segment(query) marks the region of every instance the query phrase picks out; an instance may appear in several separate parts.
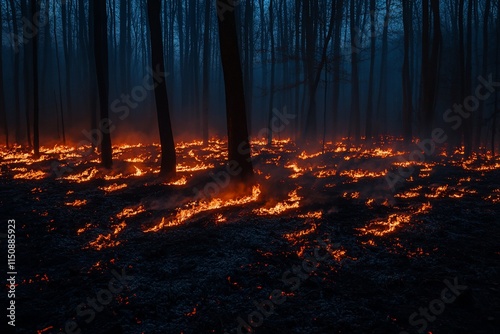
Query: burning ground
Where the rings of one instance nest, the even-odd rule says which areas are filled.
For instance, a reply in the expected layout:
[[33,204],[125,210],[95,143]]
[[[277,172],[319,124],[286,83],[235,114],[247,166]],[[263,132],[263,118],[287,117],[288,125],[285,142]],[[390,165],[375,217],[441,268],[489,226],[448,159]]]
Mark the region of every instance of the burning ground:
[[[419,164],[414,164],[415,172],[392,192],[385,178],[390,172],[409,165],[400,158],[409,154],[398,148],[398,139],[392,138],[385,147],[350,146],[340,143],[328,143],[325,152],[299,149],[289,140],[275,141],[272,147],[254,141],[255,183],[242,191],[223,187],[215,196],[201,198],[195,189],[202,190],[224,170],[226,142],[214,138],[206,148],[199,142],[178,143],[178,177],[168,182],[158,180],[159,149],[157,145],[122,145],[114,147],[115,164],[112,172],[100,169],[96,155],[84,159],[71,147],[44,148],[42,158],[35,160],[20,147],[2,151],[0,186],[2,193],[2,219],[16,219],[18,282],[16,297],[19,333],[58,333],[75,325],[85,333],[236,333],[240,318],[258,333],[415,333],[420,329],[425,333],[493,333],[500,325],[500,251],[499,247],[500,159],[482,153],[466,159],[460,151],[450,154],[441,152]],[[442,290],[456,279],[467,288],[442,313],[416,325],[408,317],[439,297]],[[88,300],[96,297],[116,276],[125,275],[123,288],[105,305],[90,306]],[[283,299],[258,326],[248,316],[277,289]],[[330,256],[314,264],[307,274],[300,267],[321,248]],[[299,287],[285,278],[299,277]]]

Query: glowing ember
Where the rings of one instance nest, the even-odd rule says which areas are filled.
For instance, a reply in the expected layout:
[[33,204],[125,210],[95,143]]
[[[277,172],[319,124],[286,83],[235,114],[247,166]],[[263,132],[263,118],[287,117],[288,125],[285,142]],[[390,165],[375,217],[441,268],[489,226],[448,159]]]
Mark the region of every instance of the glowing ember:
[[119,213],[116,216],[118,219],[129,218],[139,214],[146,211],[142,205],[139,206],[134,208],[125,208]]
[[98,173],[98,170],[95,168],[90,168],[79,174],[63,176],[63,179],[76,182],[78,183],[87,182],[94,178]]
[[422,189],[422,186],[418,186],[420,187],[413,188],[406,192],[399,194],[397,194],[393,197],[400,198],[407,198],[405,199],[419,197],[420,195],[419,191],[423,190]]
[[320,219],[321,219],[323,214],[322,211],[315,211],[313,212],[309,212],[305,214],[299,215],[297,216],[300,218]]
[[376,172],[361,170],[345,170],[347,171],[342,171],[339,176],[344,176],[349,177],[354,179],[367,178],[376,178],[385,176],[387,174],[387,170],[382,171],[380,172]]
[[138,177],[143,175],[143,171],[137,167],[135,165],[134,167],[136,170],[135,174],[133,175]]
[[312,154],[308,154],[304,151],[297,157],[300,159],[304,160],[313,158],[321,155],[322,153],[320,152]]
[[414,214],[406,213],[391,214],[387,219],[383,220],[376,220],[372,222],[367,226],[362,228],[358,228],[362,235],[372,235],[380,237],[393,232],[397,230],[402,225],[410,223],[412,216],[415,214],[420,214],[427,213],[432,207],[430,203],[423,203],[420,208],[417,209]]
[[14,168],[13,171],[17,171],[22,173],[15,174],[13,178],[16,179],[36,180],[39,180],[44,178],[48,175],[47,174],[41,171],[29,171],[25,168]]
[[91,247],[97,250],[101,250],[107,248],[111,248],[120,245],[120,241],[117,241],[113,240],[126,226],[126,222],[122,222],[114,227],[112,232],[106,235],[101,234],[93,241],[89,243],[88,247]]
[[252,190],[252,194],[238,199],[230,199],[226,200],[219,198],[215,198],[209,201],[192,202],[185,205],[183,209],[179,209],[176,215],[168,221],[163,217],[160,223],[144,231],[145,232],[157,232],[161,229],[180,225],[199,213],[213,210],[227,207],[246,204],[257,200],[261,192],[260,187],[255,185]]
[[108,186],[100,187],[98,188],[108,193],[116,191],[123,189],[127,187],[127,184],[121,184],[119,185],[116,183],[113,184]]
[[317,227],[318,226],[314,223],[312,223],[310,228],[309,228],[295,232],[289,233],[284,235],[283,237],[290,241],[296,242],[297,240],[298,239],[304,236],[312,233],[316,231]]
[[87,200],[80,200],[78,199],[72,202],[65,202],[66,207],[67,206],[71,206],[76,207],[85,206],[87,204]]
[[359,199],[360,197],[360,192],[354,192],[350,193],[348,192],[344,192],[342,196],[345,198],[352,199]]
[[181,186],[187,184],[187,180],[186,176],[182,176],[180,179],[166,183],[164,184],[166,185],[170,185]]
[[262,208],[252,211],[258,215],[277,215],[291,209],[299,208],[299,203],[302,198],[301,197],[297,195],[297,190],[294,190],[288,194],[289,197],[287,201],[282,202],[278,203],[273,207],[269,208]]
[[86,226],[77,230],[77,235],[80,235],[88,230],[92,227],[92,224],[90,223],[88,223],[85,225]]
[[445,192],[447,191],[448,187],[447,185],[443,185],[433,189],[434,193],[430,194],[428,194],[424,195],[428,198],[437,198],[442,197]]
[[190,166],[182,165],[182,164],[177,166],[177,171],[180,172],[192,172],[205,170],[209,169],[214,168],[214,165],[212,164],[206,164],[202,163],[194,166]]
[[40,330],[37,330],[37,334],[43,334],[43,333],[48,331],[54,328],[53,326],[49,326],[45,328]]
[[215,222],[218,223],[222,223],[227,221],[227,218],[225,217],[221,214],[217,214],[216,219],[215,217]]

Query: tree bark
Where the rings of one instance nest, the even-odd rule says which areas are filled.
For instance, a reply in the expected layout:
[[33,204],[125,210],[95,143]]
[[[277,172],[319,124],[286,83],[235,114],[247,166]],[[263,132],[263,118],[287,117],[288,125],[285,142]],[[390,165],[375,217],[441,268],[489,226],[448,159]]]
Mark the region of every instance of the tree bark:
[[402,76],[403,98],[403,134],[406,145],[410,143],[412,139],[412,114],[413,110],[412,97],[412,86],[410,76],[410,41],[412,37],[412,4],[404,0],[402,0],[403,12],[404,38],[404,56]]
[[101,164],[106,168],[112,168],[112,150],[109,119],[109,111],[108,107],[109,99],[108,48],[108,35],[107,24],[106,1],[98,0],[92,0],[94,8],[94,52],[96,67],[99,96],[100,116],[99,128],[101,135]]
[[208,114],[209,110],[209,101],[210,59],[210,33],[211,19],[210,4],[211,2],[207,0],[205,6],[205,24],[204,28],[203,51],[203,79],[202,86],[203,94],[202,121],[202,133],[203,145],[206,146],[208,145],[209,137]]
[[[9,148],[9,129],[8,124],[7,113],[5,107],[5,96],[4,92],[3,73],[3,52],[0,52],[0,116],[4,124],[4,128],[5,142],[7,148]],[[0,45],[4,46],[3,45],[3,33],[0,33]],[[3,27],[3,19],[1,14],[0,17],[0,27]],[[3,50],[3,46],[1,49]]]
[[[220,48],[225,87],[227,124],[228,136],[228,149],[229,161],[237,164],[241,172],[235,176],[234,180],[243,181],[248,179],[253,176],[253,168],[251,160],[251,153],[247,123],[246,108],[243,79],[240,56],[238,48],[238,39],[236,25],[236,19],[234,11],[227,11],[223,16],[218,18]],[[219,0],[225,5],[229,6],[232,0]]]
[[[38,34],[34,34],[33,38],[32,53],[33,67],[32,65],[33,83],[33,112],[34,118],[33,129],[34,127],[33,136],[33,140],[34,154],[35,158],[38,158],[40,154],[39,145],[39,93],[38,70]],[[32,20],[34,20],[35,13],[39,12],[38,0],[30,0],[31,4],[31,10]],[[31,23],[35,26],[35,22]]]
[[[162,78],[161,82],[155,82],[155,96],[160,138],[162,157],[161,163],[160,176],[168,178],[174,177],[176,173],[176,162],[175,147],[171,123],[166,83],[166,78]],[[151,53],[153,70],[161,73],[165,72],[160,14],[161,12],[161,0],[147,0],[149,27],[151,42]]]
[[365,138],[367,141],[371,141],[373,134],[372,130],[372,126],[373,120],[372,121],[373,110],[374,70],[375,65],[376,49],[376,38],[375,23],[376,0],[370,0],[370,24],[371,42],[370,46],[371,50],[370,57],[370,67],[369,80],[368,97],[365,128]]
[[350,9],[350,26],[351,46],[352,48],[351,55],[351,117],[349,131],[349,137],[354,139],[357,142],[360,138],[360,115],[359,92],[359,79],[358,56],[357,46],[355,44],[355,35],[357,19],[355,11],[355,0],[351,0]]

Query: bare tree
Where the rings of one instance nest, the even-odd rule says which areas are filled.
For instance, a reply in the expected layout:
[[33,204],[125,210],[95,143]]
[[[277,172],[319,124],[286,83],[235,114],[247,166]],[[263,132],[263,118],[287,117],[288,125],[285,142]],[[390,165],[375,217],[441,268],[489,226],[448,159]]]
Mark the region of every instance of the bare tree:
[[210,41],[209,39],[210,35],[211,17],[210,12],[211,8],[210,4],[211,2],[207,0],[205,4],[205,24],[204,28],[203,51],[203,76],[202,83],[203,97],[202,116],[202,137],[204,146],[208,145],[209,135],[208,119],[209,103],[209,84],[210,48]]
[[[171,124],[166,82],[165,77],[159,82],[155,82],[155,92],[156,108],[159,128],[162,158],[161,163],[160,176],[168,178],[175,176],[176,172],[176,162],[175,147]],[[161,0],[147,0],[149,27],[151,42],[151,50],[152,64],[154,71],[165,73],[161,24]]]
[[[5,96],[4,92],[3,73],[3,33],[0,32],[0,89],[0,116],[2,119],[4,124],[4,128],[5,142],[8,149],[9,146],[9,134],[7,117],[7,113],[5,107]],[[3,27],[2,15],[0,13],[0,27]],[[1,3],[0,7],[3,6]]]
[[[234,11],[230,10],[225,12],[223,16],[218,16],[219,36],[222,64],[224,76],[228,138],[228,149],[229,161],[235,162],[241,170],[235,180],[245,180],[249,178],[253,175],[253,167],[251,162],[249,137],[247,125],[246,106],[244,92],[244,88],[240,57],[236,24],[236,19]],[[215,0],[220,2],[226,6],[230,6],[231,0]]]
[[402,77],[403,99],[403,135],[406,143],[409,144],[412,139],[412,115],[413,111],[412,94],[412,85],[410,77],[410,42],[412,38],[413,30],[412,3],[404,0],[402,0],[403,13],[404,39],[404,55]]
[[109,101],[109,85],[108,62],[108,35],[107,24],[106,1],[98,0],[92,0],[94,8],[94,52],[96,67],[99,96],[100,116],[99,128],[102,137],[101,148],[101,163],[106,168],[112,168],[112,147],[111,142],[108,105]]
[[[33,103],[34,121],[33,128],[34,126],[33,139],[34,155],[37,159],[40,155],[39,144],[39,89],[38,62],[38,35],[36,32],[33,37],[32,56],[33,64],[32,68],[33,80]],[[31,13],[33,21],[35,16],[39,11],[39,0],[30,0],[31,4]],[[34,27],[36,22],[33,22],[32,22]]]

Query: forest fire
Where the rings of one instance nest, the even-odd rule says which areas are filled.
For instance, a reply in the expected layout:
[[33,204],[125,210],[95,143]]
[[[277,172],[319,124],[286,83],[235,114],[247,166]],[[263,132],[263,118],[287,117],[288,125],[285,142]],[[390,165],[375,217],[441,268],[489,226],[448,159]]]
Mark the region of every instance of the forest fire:
[[222,0],[191,1],[133,0],[48,1],[8,0],[0,2],[0,204],[4,230],[0,232],[0,242],[6,243],[8,307],[4,325],[21,333],[53,334],[192,333],[496,333],[500,327],[500,253],[498,249],[500,200],[500,6],[499,0],[464,1]]
[[168,220],[164,217],[162,218],[160,223],[143,231],[146,233],[151,232],[157,232],[165,228],[176,226],[184,223],[194,216],[200,213],[223,208],[240,205],[243,205],[257,200],[261,192],[259,186],[254,186],[252,190],[252,195],[247,196],[235,199],[229,199],[215,198],[209,201],[192,202],[187,204],[182,208],[180,208],[173,218]]
[[92,248],[98,251],[102,250],[106,248],[110,248],[115,247],[121,244],[121,241],[114,240],[121,231],[127,226],[125,222],[121,222],[120,224],[115,225],[112,232],[108,234],[104,235],[105,234],[99,234],[95,240],[90,242],[87,247]]
[[291,191],[288,195],[289,198],[286,201],[278,203],[270,208],[261,208],[253,211],[258,215],[278,215],[288,210],[299,208],[299,203],[302,198],[296,194],[298,189]]

